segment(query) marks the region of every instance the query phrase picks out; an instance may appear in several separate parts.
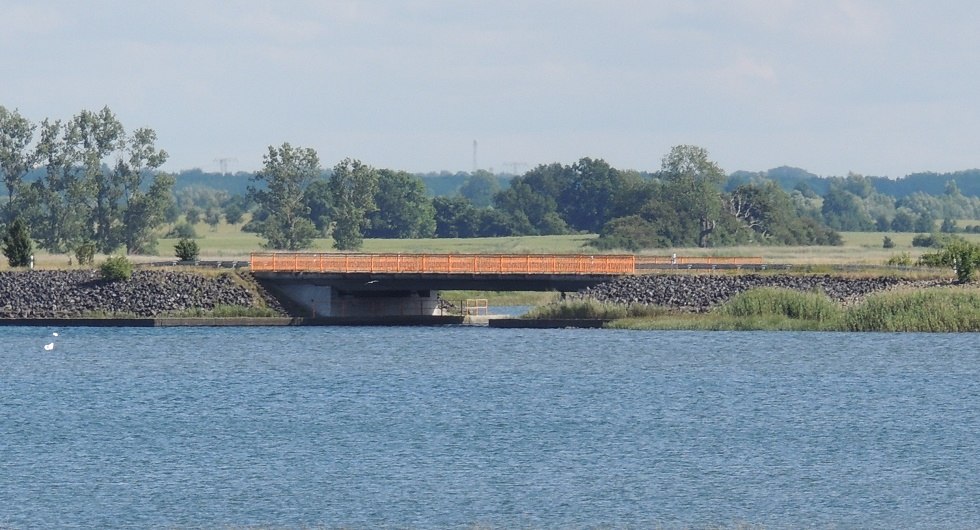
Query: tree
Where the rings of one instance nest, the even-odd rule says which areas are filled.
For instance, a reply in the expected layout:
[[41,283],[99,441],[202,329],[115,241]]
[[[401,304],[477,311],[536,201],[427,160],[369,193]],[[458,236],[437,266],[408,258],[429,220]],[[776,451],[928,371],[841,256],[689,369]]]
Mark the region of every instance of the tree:
[[384,169],[378,171],[378,185],[374,200],[376,209],[368,214],[368,227],[365,232],[366,237],[405,239],[431,237],[435,231],[435,212],[431,202],[427,197],[425,187],[420,179],[403,171],[395,171]]
[[935,217],[929,212],[922,212],[915,221],[914,226],[914,231],[921,232],[931,232],[935,230]]
[[125,133],[122,125],[107,106],[97,113],[82,110],[66,127],[66,141],[81,168],[85,194],[83,196],[88,203],[90,215],[88,220],[89,226],[94,227],[94,241],[101,252],[110,253],[122,243],[120,202],[124,194],[124,176],[117,172],[111,172],[104,168],[102,160],[125,146]]
[[19,218],[15,218],[8,228],[3,239],[3,253],[7,257],[10,267],[25,267],[30,265],[33,249],[33,245],[26,224]]
[[910,211],[904,208],[900,208],[892,219],[890,226],[892,231],[897,232],[910,232],[914,231],[914,218],[910,212]]
[[7,189],[6,219],[10,219],[13,214],[12,204],[18,191],[22,185],[23,176],[34,166],[34,156],[28,148],[32,140],[36,126],[19,114],[16,108],[12,113],[0,104],[0,171]]
[[496,194],[493,201],[496,209],[511,216],[516,230],[520,233],[526,235],[544,235],[563,234],[568,232],[568,226],[558,212],[557,198],[541,188],[541,181],[550,177],[545,173],[550,172],[549,166],[541,166],[522,177],[515,178],[509,188]]
[[172,190],[175,180],[172,176],[164,174],[156,174],[148,191],[143,190],[144,177],[157,171],[169,157],[165,150],[155,148],[156,134],[152,129],[141,128],[136,130],[125,142],[127,156],[118,162],[115,170],[117,179],[121,184],[124,192],[121,233],[128,254],[141,254],[154,251],[156,244],[154,229],[165,222],[167,210],[172,202]]
[[459,189],[460,196],[464,197],[471,201],[474,205],[480,208],[484,208],[490,206],[493,200],[494,195],[500,190],[500,185],[496,176],[485,170],[477,170],[466,179]]
[[304,193],[304,203],[310,211],[310,218],[316,228],[324,237],[328,235],[333,213],[333,201],[331,195],[329,183],[326,179],[318,178],[307,187]]
[[441,196],[433,198],[432,203],[435,214],[436,236],[442,238],[463,238],[476,236],[480,226],[480,217],[479,212],[469,200],[462,197],[449,197]]
[[[639,182],[634,173],[621,172],[600,159],[582,158],[573,165],[563,170],[562,188],[558,198],[558,209],[566,223],[573,229],[591,232],[598,232],[606,222],[616,217],[627,214],[620,206],[624,202],[623,197],[629,195]],[[720,188],[721,178],[718,182]]]
[[378,172],[373,168],[353,159],[347,158],[336,165],[329,180],[329,185],[335,211],[333,236],[335,248],[339,250],[352,250],[359,249],[363,243],[363,232],[368,222],[367,215],[376,209],[374,200],[378,187]]
[[259,234],[266,238],[265,247],[274,249],[297,250],[308,248],[317,234],[316,229],[309,217],[310,210],[304,202],[304,192],[308,185],[321,174],[321,169],[316,151],[310,148],[294,148],[287,142],[280,147],[269,146],[268,152],[264,157],[263,170],[255,175],[252,181],[266,183],[264,190],[250,185],[247,193],[269,214],[259,229]]
[[703,148],[691,145],[680,145],[672,148],[662,161],[662,167],[659,175],[666,185],[664,192],[668,195],[678,210],[684,212],[688,219],[683,219],[682,224],[696,223],[698,247],[706,247],[709,243],[709,237],[715,229],[722,214],[723,206],[721,194],[721,188],[725,175],[717,164],[709,159],[707,151]]
[[874,229],[875,225],[859,197],[852,193],[843,189],[839,186],[833,185],[825,196],[821,209],[824,220],[832,229],[847,231],[870,231]]

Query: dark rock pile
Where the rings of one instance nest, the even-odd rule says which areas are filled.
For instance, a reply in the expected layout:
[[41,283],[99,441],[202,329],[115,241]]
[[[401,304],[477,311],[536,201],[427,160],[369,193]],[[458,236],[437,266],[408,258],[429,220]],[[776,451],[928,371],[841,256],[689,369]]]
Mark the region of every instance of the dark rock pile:
[[97,271],[75,270],[70,271],[46,271],[0,272],[0,318],[69,318],[83,316],[122,314],[150,317],[165,313],[199,308],[209,310],[219,305],[250,307],[257,304],[252,293],[228,275],[208,276],[178,272],[154,270],[135,270],[130,281],[104,282]]
[[863,298],[869,294],[902,286],[917,286],[936,285],[938,281],[915,281],[889,277],[869,278],[850,278],[826,275],[818,276],[768,275],[664,275],[658,274],[623,277],[585,290],[579,295],[604,302],[655,305],[693,311],[705,311],[728,300],[737,294],[754,288],[765,287],[786,288],[804,292],[815,291],[822,292],[835,301],[847,303]]

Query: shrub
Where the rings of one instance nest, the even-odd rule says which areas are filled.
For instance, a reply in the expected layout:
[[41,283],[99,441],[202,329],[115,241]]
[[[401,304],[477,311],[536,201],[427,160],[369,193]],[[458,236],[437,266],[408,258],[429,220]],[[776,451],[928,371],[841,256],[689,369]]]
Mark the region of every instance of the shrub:
[[197,259],[200,251],[198,244],[193,240],[186,238],[181,238],[175,246],[175,255],[182,261],[193,261]]
[[939,245],[938,238],[931,234],[918,234],[913,237],[912,242],[912,247],[938,247]]
[[194,227],[194,226],[187,222],[182,222],[175,225],[166,235],[167,238],[196,239],[198,236]]
[[894,248],[895,244],[893,240],[888,236],[884,236],[883,241],[883,248],[888,249]]
[[96,248],[95,243],[87,241],[75,247],[74,254],[79,265],[90,265],[94,263],[94,256]]
[[16,218],[9,226],[3,238],[3,254],[6,256],[11,267],[25,267],[31,264],[31,256],[33,252],[33,245],[26,225],[20,218]]
[[103,279],[110,282],[130,280],[132,274],[132,264],[124,255],[108,257],[100,266],[100,272]]
[[980,246],[961,239],[955,239],[950,241],[938,252],[926,254],[920,257],[920,264],[937,267],[943,266],[953,268],[960,283],[965,283],[974,280],[976,270],[980,263]]
[[891,256],[886,262],[886,265],[893,266],[911,266],[913,263],[911,256],[908,252],[903,252],[903,253]]

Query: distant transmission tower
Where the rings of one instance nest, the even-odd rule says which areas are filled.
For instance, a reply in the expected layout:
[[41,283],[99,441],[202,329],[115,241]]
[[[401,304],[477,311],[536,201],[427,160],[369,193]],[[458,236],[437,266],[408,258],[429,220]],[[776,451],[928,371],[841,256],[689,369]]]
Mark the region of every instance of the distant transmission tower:
[[229,163],[237,163],[237,158],[218,158],[218,159],[213,160],[219,164],[220,172],[223,176],[228,174],[227,168]]
[[515,176],[519,174],[518,171],[522,168],[529,168],[528,164],[524,162],[505,162],[502,164],[506,167],[510,168],[510,174],[515,175]]

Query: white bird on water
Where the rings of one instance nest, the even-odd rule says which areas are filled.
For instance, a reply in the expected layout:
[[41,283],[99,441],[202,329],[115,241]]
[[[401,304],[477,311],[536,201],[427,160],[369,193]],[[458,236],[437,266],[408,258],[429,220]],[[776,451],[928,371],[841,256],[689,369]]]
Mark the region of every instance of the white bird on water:
[[48,351],[53,350],[55,345],[53,342],[49,343],[44,345],[44,349]]

